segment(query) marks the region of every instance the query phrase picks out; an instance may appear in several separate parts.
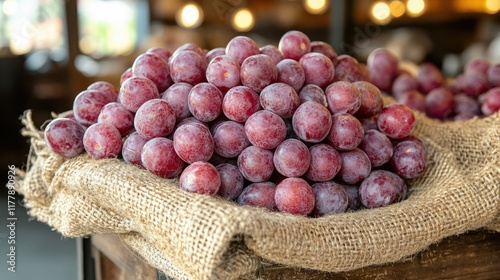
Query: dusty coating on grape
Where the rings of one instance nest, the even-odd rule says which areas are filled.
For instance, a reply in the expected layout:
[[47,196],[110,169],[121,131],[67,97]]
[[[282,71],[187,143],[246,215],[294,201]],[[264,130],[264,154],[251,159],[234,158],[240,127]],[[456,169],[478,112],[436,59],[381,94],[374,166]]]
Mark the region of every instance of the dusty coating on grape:
[[218,172],[214,166],[207,162],[203,161],[199,161],[191,164],[184,169],[181,174],[179,180],[179,184],[180,188],[185,190],[189,192],[201,194],[213,195],[217,194],[221,184],[220,176]]

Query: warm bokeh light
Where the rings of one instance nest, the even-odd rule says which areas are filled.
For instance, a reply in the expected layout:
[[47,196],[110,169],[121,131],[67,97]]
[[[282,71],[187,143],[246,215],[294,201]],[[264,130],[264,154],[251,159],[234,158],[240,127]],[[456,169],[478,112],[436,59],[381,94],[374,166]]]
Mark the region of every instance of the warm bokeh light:
[[254,25],[254,15],[249,9],[243,8],[238,10],[234,13],[232,20],[232,25],[235,30],[242,32],[248,31],[252,29]]
[[10,41],[10,46],[9,46],[12,53],[12,54],[17,55],[22,55],[27,53],[31,51],[33,47],[32,41],[29,40],[25,38],[14,36],[12,37]]
[[417,17],[423,14],[426,6],[424,0],[408,0],[407,5],[408,16]]
[[194,28],[199,27],[203,20],[203,11],[199,5],[195,3],[189,3],[185,5],[177,12],[176,16],[176,20],[179,25],[185,28]]
[[303,3],[305,9],[308,13],[315,14],[320,14],[324,13],[327,9],[329,5],[329,1],[327,0],[304,0]]
[[7,16],[12,16],[16,14],[17,12],[18,7],[17,2],[16,0],[7,0],[3,2],[2,7],[2,12]]
[[398,0],[397,0],[390,2],[389,6],[392,17],[397,18],[402,16],[405,12],[405,6],[403,2]]
[[374,3],[371,10],[372,19],[376,22],[380,24],[385,24],[389,23],[391,19],[391,15],[389,6],[387,3],[379,1],[379,2]]
[[500,12],[500,0],[485,0],[485,4],[486,12],[489,13],[493,14],[498,12],[499,10]]

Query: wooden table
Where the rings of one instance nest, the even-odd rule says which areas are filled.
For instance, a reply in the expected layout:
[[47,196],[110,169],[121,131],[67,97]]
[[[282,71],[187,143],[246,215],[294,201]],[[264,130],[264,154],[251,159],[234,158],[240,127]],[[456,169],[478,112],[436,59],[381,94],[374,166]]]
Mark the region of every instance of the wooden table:
[[[432,245],[426,250],[407,261],[386,265],[365,268],[343,273],[331,273],[302,269],[280,268],[270,268],[262,269],[257,272],[258,278],[263,280],[280,279],[309,279],[313,280],[362,279],[470,279],[478,280],[485,279],[500,279],[500,233],[484,231],[473,231],[462,235],[450,237],[437,244]],[[121,242],[117,237],[110,235],[96,235],[84,240],[83,256],[85,275],[83,280],[148,280],[169,279],[131,253]]]

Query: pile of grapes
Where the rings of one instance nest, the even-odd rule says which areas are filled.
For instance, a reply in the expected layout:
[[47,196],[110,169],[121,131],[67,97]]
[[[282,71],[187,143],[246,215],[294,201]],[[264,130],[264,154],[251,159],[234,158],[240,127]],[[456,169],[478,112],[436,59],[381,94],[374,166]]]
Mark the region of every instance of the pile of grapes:
[[430,63],[424,63],[418,66],[416,77],[407,71],[399,69],[399,60],[386,49],[377,49],[370,54],[367,62],[368,68],[375,71],[370,71],[371,81],[384,92],[394,97],[398,103],[404,104],[415,110],[423,112],[429,117],[445,121],[455,121],[471,119],[476,116],[481,117],[488,116],[500,110],[500,63],[492,64],[486,59],[472,59],[464,68],[464,72],[453,79],[446,79],[440,70],[434,65]]
[[55,153],[70,158],[85,152],[95,159],[118,157],[163,178],[179,178],[179,187],[189,192],[219,196],[239,203],[299,215],[315,217],[357,209],[381,207],[405,199],[407,191],[405,180],[420,176],[426,169],[426,151],[421,141],[411,134],[415,120],[413,111],[403,103],[384,106],[381,91],[370,82],[370,68],[349,55],[338,55],[326,42],[312,41],[304,33],[293,30],[280,37],[279,45],[259,46],[247,36],[236,36],[224,47],[207,51],[189,42],[171,53],[166,49],[152,48],[138,56],[130,69],[122,74],[119,91],[109,82],[97,81],[77,95],[70,115],[52,120],[44,129],[47,146]]

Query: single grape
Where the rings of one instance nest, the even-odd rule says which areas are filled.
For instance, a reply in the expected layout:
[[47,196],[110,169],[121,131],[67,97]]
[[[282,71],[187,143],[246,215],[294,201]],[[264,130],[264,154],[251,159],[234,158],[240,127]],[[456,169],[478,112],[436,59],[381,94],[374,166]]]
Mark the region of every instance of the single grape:
[[488,71],[488,75],[487,75],[489,83],[490,83],[491,87],[500,87],[500,63],[496,63],[498,64],[491,65]]
[[338,81],[353,82],[361,80],[362,75],[358,60],[351,56],[346,54],[342,54],[338,56],[336,64],[334,65],[335,73],[333,82]]
[[276,206],[280,212],[287,213],[304,216],[309,215],[313,211],[315,203],[315,196],[311,186],[303,179],[299,178],[287,178],[283,180],[276,186],[275,197]]
[[102,108],[108,103],[116,101],[116,95],[114,96],[110,94],[103,91],[95,90],[84,90],[77,95],[74,100],[73,105],[73,113],[77,121],[83,125],[88,126],[97,122],[99,114]]
[[167,90],[162,93],[161,98],[167,102],[171,106],[175,113],[176,118],[177,122],[192,115],[189,110],[188,103],[188,99],[189,93],[193,87],[189,84],[180,82],[181,83],[176,83],[170,86]]
[[245,130],[243,124],[232,121],[225,121],[218,125],[213,134],[214,146],[215,152],[220,155],[226,158],[235,158],[247,147],[251,145],[245,133]]
[[153,53],[161,57],[164,61],[168,63],[169,62],[172,55],[172,53],[168,50],[164,48],[160,47],[152,47],[148,49],[147,48],[146,53]]
[[449,90],[445,88],[437,88],[432,90],[425,96],[426,109],[426,113],[430,118],[444,119],[451,115],[453,111],[454,103],[454,97],[453,93]]
[[177,155],[174,149],[173,141],[169,139],[161,137],[157,137],[149,140],[143,145],[141,153],[141,161],[144,167],[145,168],[152,173],[161,177],[168,178],[173,178],[181,173],[185,165],[181,158]]
[[300,59],[299,62],[302,67],[304,71],[306,84],[315,84],[323,88],[330,84],[333,80],[335,73],[335,68],[333,62],[326,56],[320,53],[315,52],[311,52],[303,55]]
[[189,110],[194,117],[204,122],[209,122],[214,120],[221,115],[222,111],[222,105],[223,95],[218,88],[213,85],[205,82],[197,84],[193,87],[189,93],[188,98],[188,106]]
[[358,70],[357,81],[362,81],[371,82],[372,79],[370,71],[367,66],[367,65],[363,63],[359,63],[358,66],[359,69]]
[[246,36],[236,36],[231,39],[226,46],[225,51],[226,55],[228,55],[233,58],[241,65],[245,59],[249,57],[260,53],[259,48],[256,42],[252,39]]
[[310,40],[307,35],[300,31],[295,30],[291,30],[282,35],[279,41],[278,46],[279,51],[282,53],[284,58],[288,58],[293,59],[298,61],[304,54],[309,53],[311,49],[310,44]]
[[95,159],[112,158],[117,157],[121,152],[122,144],[121,135],[117,128],[109,124],[103,123],[95,123],[87,128],[84,134],[83,139],[83,143],[85,150],[91,157]]
[[352,114],[356,113],[359,109],[361,105],[361,95],[359,91],[356,86],[349,82],[343,81],[339,81],[332,83],[326,88],[325,93],[327,100],[328,108],[332,114],[339,113],[345,113]]
[[337,53],[331,45],[325,42],[321,41],[313,41],[309,43],[311,48],[310,52],[317,52],[322,54],[326,56],[331,60],[334,65],[337,63],[337,57],[338,57]]
[[142,104],[149,100],[158,98],[160,97],[159,92],[155,84],[150,80],[146,78],[142,77],[131,77],[124,82],[121,86],[119,96],[119,102],[128,110],[134,113],[137,111]]
[[199,56],[205,57],[205,53],[203,49],[197,44],[192,42],[188,42],[183,44],[178,47],[177,48],[172,55],[172,57],[176,56],[178,54],[183,51],[191,51],[195,53],[201,55]]
[[480,104],[473,98],[464,94],[455,94],[454,97],[453,104],[454,102],[453,112],[458,115],[458,114],[462,114],[479,115],[480,111]]
[[434,89],[443,86],[445,81],[444,77],[440,70],[434,65],[430,63],[423,63],[419,65],[417,76],[417,80],[419,84],[419,91],[425,95]]
[[276,147],[285,139],[287,132],[285,123],[281,117],[274,113],[270,111],[266,110],[260,110],[255,113],[249,117],[245,123],[245,132],[249,140],[253,145],[263,149],[272,149]]
[[455,92],[465,94],[472,97],[476,98],[482,93],[488,90],[490,86],[488,81],[486,77],[480,74],[460,74],[455,79],[455,89],[454,87]]
[[163,92],[173,83],[172,79],[170,75],[170,69],[168,63],[161,56],[154,53],[147,53],[147,52],[139,55],[134,61],[132,67],[132,72],[134,76],[141,76],[150,79],[157,87],[159,92]]
[[153,99],[145,102],[136,112],[134,120],[134,126],[136,130],[141,136],[147,140],[158,137],[165,137],[172,132],[176,123],[175,113],[171,106],[164,99]]
[[362,81],[358,81],[351,84],[357,88],[357,89],[360,94],[360,105],[359,109],[355,113],[357,117],[362,118],[368,118],[373,116],[377,114],[381,111],[383,107],[383,103],[382,94],[378,88],[370,82]]
[[341,185],[345,190],[347,194],[348,198],[348,209],[351,210],[356,210],[360,207],[361,203],[359,196],[359,188],[357,185],[341,184]]
[[292,120],[292,126],[295,133],[300,139],[306,142],[315,143],[323,141],[327,136],[332,126],[332,117],[327,108],[319,103],[312,101],[307,101],[299,106],[293,115]]
[[273,162],[276,169],[279,173],[287,177],[299,177],[306,173],[310,166],[311,156],[307,147],[302,141],[295,139],[286,139],[280,144],[276,147],[273,158]]
[[214,48],[207,52],[206,56],[206,60],[209,64],[210,63],[212,59],[220,55],[225,55],[225,48],[223,47],[216,47],[218,48]]
[[240,70],[240,77],[242,85],[246,86],[259,93],[263,89],[267,86],[275,82],[278,76],[278,72],[275,64],[271,57],[264,54],[257,54],[248,57],[242,62]]
[[425,171],[426,167],[426,152],[424,148],[416,143],[412,141],[402,141],[394,147],[393,155],[391,159],[391,164],[395,172],[400,176],[406,179],[414,178],[420,176]]
[[381,113],[379,115],[377,122],[378,129],[389,137],[398,139],[399,138],[403,138],[407,136],[412,132],[415,122],[415,117],[413,112],[408,106],[401,104],[391,104],[382,109]]
[[311,157],[310,165],[305,175],[310,180],[314,182],[323,182],[332,180],[338,173],[341,167],[341,158],[339,152],[331,146],[327,144],[321,143],[320,144],[316,144],[310,147],[309,150]]
[[120,78],[120,86],[128,79],[132,77],[133,75],[132,71],[132,67],[127,68],[121,75]]
[[225,116],[231,120],[239,122],[245,122],[249,117],[260,109],[260,105],[259,96],[256,92],[249,88],[245,86],[237,86],[230,89],[224,96],[222,104],[222,110]]
[[267,86],[261,91],[260,96],[260,103],[263,109],[269,110],[274,113],[283,118],[288,118],[292,117],[294,113],[300,105],[300,99],[298,95],[294,89],[289,85],[285,83],[276,82]]
[[360,118],[359,120],[361,123],[365,132],[371,129],[372,129],[378,130],[377,122],[378,118],[378,115],[376,115],[370,118]]
[[179,184],[180,188],[189,192],[194,193],[212,195],[210,196],[216,195],[220,187],[221,183],[221,179],[218,171],[214,166],[207,162],[202,161],[198,161],[192,163],[185,168],[182,172],[179,179]]
[[269,150],[264,149],[254,146],[249,146],[243,150],[237,159],[237,165],[244,178],[252,182],[263,182],[268,180],[271,176],[274,170],[273,159],[273,152]]
[[233,58],[227,55],[220,55],[211,60],[207,67],[206,72],[206,78],[208,82],[216,86],[220,90],[224,92],[227,91],[233,87],[240,85],[240,66],[238,62]]
[[134,127],[134,115],[124,107],[121,103],[115,102],[111,102],[102,107],[101,111],[98,117],[98,123],[107,123],[112,125],[116,127],[119,131],[122,137],[127,135]]
[[275,211],[276,209],[275,197],[276,185],[272,182],[267,181],[265,182],[261,182],[253,183],[245,187],[237,199],[237,203],[241,205],[247,205],[255,207],[260,207],[268,209],[270,211]]
[[71,158],[77,156],[84,151],[83,139],[85,131],[84,127],[74,120],[67,118],[56,118],[47,125],[44,130],[44,138],[48,148],[54,153],[67,158]]
[[229,200],[233,200],[237,198],[243,190],[244,186],[244,179],[239,170],[237,166],[231,164],[225,163],[227,164],[221,164],[216,166],[216,168],[219,173],[220,179],[221,179],[221,183],[217,194],[224,198]]
[[207,67],[207,63],[205,57],[196,52],[189,50],[185,50],[177,53],[172,56],[169,66],[170,74],[172,79],[175,83],[184,82],[193,85],[193,86],[197,84],[205,81],[206,77],[205,72]]
[[377,48],[370,53],[367,59],[367,65],[370,71],[372,83],[378,87],[382,91],[390,92],[394,80],[398,76],[399,64],[398,58],[392,53],[388,50],[383,48]]
[[305,80],[305,74],[304,70],[302,66],[298,61],[291,59],[284,59],[277,63],[276,66],[278,75],[276,80],[279,82],[285,83],[293,87],[296,92],[300,91],[300,90],[304,84]]
[[369,130],[365,132],[364,138],[359,147],[369,158],[373,167],[378,167],[383,165],[388,162],[391,158],[393,154],[393,146],[389,138],[383,133],[377,130]]
[[326,107],[328,106],[326,97],[325,93],[322,88],[316,85],[312,84],[307,84],[309,85],[304,85],[300,91],[298,92],[301,103],[305,103],[307,101],[314,101]]
[[481,111],[484,115],[488,116],[493,114],[496,112],[500,111],[500,87],[495,87],[486,92],[481,106]]
[[311,215],[319,217],[331,214],[342,213],[346,211],[348,207],[348,196],[346,191],[341,185],[331,181],[326,182],[322,182],[313,184],[312,187],[315,197],[315,205]]
[[133,132],[124,140],[122,148],[122,156],[125,162],[138,166],[143,166],[141,158],[142,149],[145,144],[148,140],[140,136],[137,132]]
[[363,205],[368,208],[375,208],[387,206],[395,202],[397,198],[397,186],[393,176],[391,176],[389,171],[381,170],[376,170],[371,173],[366,179],[364,179],[359,188],[360,199]]
[[201,124],[195,123],[185,123],[177,128],[174,132],[173,137],[173,144],[176,152],[182,160],[188,163],[192,163],[198,161],[208,161],[212,157],[214,150],[214,143],[210,130]]
[[399,103],[403,104],[407,106],[413,110],[422,112],[426,113],[426,96],[425,96],[417,90],[410,90],[412,91],[408,91],[403,94],[399,94],[396,100],[398,104]]
[[407,93],[405,92],[413,91],[417,91],[419,86],[419,84],[416,78],[410,74],[408,73],[403,73],[398,76],[394,81],[392,87],[392,95],[397,99],[398,99],[400,95]]
[[371,171],[371,164],[370,160],[366,154],[360,149],[356,147],[356,149],[349,151],[340,152],[341,160],[341,168],[338,174],[338,178],[344,182],[348,184],[355,184],[359,183],[369,175]]
[[467,63],[464,68],[464,72],[466,75],[469,74],[478,74],[486,77],[488,73],[489,67],[490,69],[490,64],[489,60],[480,58],[477,58],[473,59],[468,62]]
[[332,125],[326,139],[335,149],[342,151],[352,150],[356,148],[363,140],[364,134],[364,130],[360,121],[352,115],[343,113],[345,114],[336,114],[332,116]]
[[110,99],[111,100],[116,101],[117,99],[118,94],[117,90],[114,85],[108,82],[104,81],[96,81],[88,86],[86,90],[97,90],[103,92],[105,92]]
[[260,53],[263,54],[270,56],[277,65],[281,60],[285,59],[284,58],[283,55],[275,45],[269,45],[271,44],[267,45],[266,45],[259,48]]

